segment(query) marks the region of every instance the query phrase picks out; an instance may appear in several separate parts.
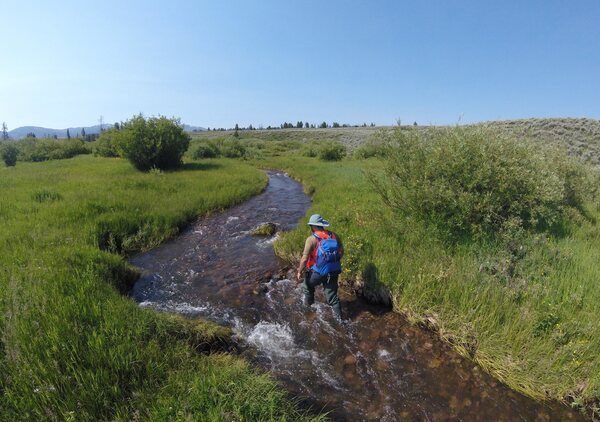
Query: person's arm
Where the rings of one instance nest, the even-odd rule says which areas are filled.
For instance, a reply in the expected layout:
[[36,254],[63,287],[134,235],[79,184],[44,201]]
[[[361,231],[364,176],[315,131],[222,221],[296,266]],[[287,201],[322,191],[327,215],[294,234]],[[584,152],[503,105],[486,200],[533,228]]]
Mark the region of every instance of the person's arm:
[[297,277],[298,281],[300,281],[304,267],[305,267],[307,260],[308,262],[308,257],[303,255],[300,261],[297,271]]
[[308,238],[307,238],[304,249],[303,254],[298,267],[297,272],[297,277],[298,281],[300,281],[302,274],[302,273],[305,268],[309,256],[311,252],[313,247],[313,243],[312,241],[313,237],[312,236]]

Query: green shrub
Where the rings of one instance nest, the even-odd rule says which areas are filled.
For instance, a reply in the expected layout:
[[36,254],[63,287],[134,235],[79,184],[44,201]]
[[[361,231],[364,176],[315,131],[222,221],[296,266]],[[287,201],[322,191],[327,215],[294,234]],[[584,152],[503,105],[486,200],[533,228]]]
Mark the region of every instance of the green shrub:
[[215,144],[208,142],[210,143],[199,143],[195,148],[192,154],[192,158],[196,159],[215,158],[219,157],[221,154],[219,149]]
[[242,142],[236,139],[225,139],[220,147],[221,154],[225,157],[230,158],[243,158],[246,153],[246,147],[242,143]]
[[183,127],[178,119],[169,119],[163,116],[145,119],[142,115],[138,115],[123,124],[121,130],[115,132],[113,141],[120,155],[129,160],[138,170],[147,171],[154,167],[164,170],[177,168],[181,165],[183,155],[189,146],[190,136],[184,132]]
[[4,162],[6,166],[10,167],[16,165],[18,150],[13,144],[6,143],[0,146],[0,156]]
[[386,203],[401,214],[430,223],[451,237],[487,235],[497,233],[505,229],[547,230],[566,221],[573,212],[580,213],[592,189],[589,170],[582,164],[569,157],[563,152],[544,148],[527,142],[499,137],[496,133],[482,129],[457,128],[433,129],[426,132],[396,130],[392,133],[379,135],[381,141],[388,145],[383,176],[371,175],[371,179]]
[[346,149],[344,145],[338,142],[334,141],[328,141],[323,143],[319,146],[318,153],[318,157],[323,160],[328,161],[338,161],[342,159],[346,154]]
[[71,158],[81,154],[87,154],[91,152],[89,147],[80,139],[46,139],[26,138],[17,142],[17,147],[19,151],[19,159],[22,161],[29,161],[38,162],[50,160]]
[[248,141],[239,139],[234,137],[220,137],[196,143],[191,154],[192,159],[216,158],[223,157],[229,158],[256,159],[262,158],[262,151],[265,147],[265,142],[253,140]]
[[301,152],[303,156],[312,158],[317,157],[319,149],[319,143],[315,141],[311,141],[303,145]]
[[103,132],[99,137],[94,143],[92,149],[95,156],[108,157],[118,157],[118,153],[116,148],[114,144],[114,140],[117,129],[110,129]]
[[358,147],[353,153],[353,157],[357,159],[365,159],[375,157],[381,157],[385,156],[385,145],[381,142],[370,140]]
[[245,159],[252,160],[263,160],[265,157],[263,151],[263,149],[253,147],[250,147],[246,148],[245,153],[243,158]]

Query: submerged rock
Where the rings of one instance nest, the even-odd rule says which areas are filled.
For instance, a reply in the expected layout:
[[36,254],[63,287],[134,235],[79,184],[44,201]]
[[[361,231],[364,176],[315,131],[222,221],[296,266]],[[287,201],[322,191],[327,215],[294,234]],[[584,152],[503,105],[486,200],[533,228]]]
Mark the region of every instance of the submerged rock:
[[344,360],[344,363],[348,365],[355,365],[357,361],[356,357],[355,356],[350,354],[351,355],[347,355]]
[[270,223],[265,223],[260,225],[252,230],[250,234],[257,236],[273,236],[277,231],[277,224],[273,223],[268,222]]

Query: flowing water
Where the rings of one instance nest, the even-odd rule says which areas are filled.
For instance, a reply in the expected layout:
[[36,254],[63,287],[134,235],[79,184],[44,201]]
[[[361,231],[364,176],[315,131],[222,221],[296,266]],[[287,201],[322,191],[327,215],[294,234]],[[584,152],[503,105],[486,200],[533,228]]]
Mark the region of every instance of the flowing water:
[[238,337],[248,346],[244,353],[255,363],[270,371],[291,394],[301,398],[303,404],[317,410],[329,411],[331,419],[352,421],[371,420],[393,421],[400,420],[513,420],[517,421],[578,420],[578,414],[558,404],[547,405],[538,403],[510,390],[454,352],[431,333],[410,325],[399,315],[343,292],[340,297],[347,322],[337,323],[321,294],[317,294],[316,305],[307,311],[301,304],[302,287],[281,270],[282,264],[275,256],[272,245],[275,238],[252,236],[250,231],[262,223],[273,222],[282,230],[294,228],[310,206],[310,201],[298,183],[281,173],[269,173],[270,182],[265,192],[234,208],[200,220],[176,239],[133,259],[132,263],[143,271],[131,294],[141,306],[209,319],[232,326]]

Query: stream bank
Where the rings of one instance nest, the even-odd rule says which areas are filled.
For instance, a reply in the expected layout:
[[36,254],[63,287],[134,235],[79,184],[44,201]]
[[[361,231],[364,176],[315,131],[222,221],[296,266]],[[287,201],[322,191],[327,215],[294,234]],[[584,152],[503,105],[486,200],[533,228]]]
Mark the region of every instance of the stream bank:
[[310,207],[310,199],[302,192],[302,186],[282,173],[269,172],[270,182],[265,192],[236,207],[198,221],[177,238],[133,259],[132,263],[143,271],[131,294],[144,307],[209,319],[231,327],[241,341],[247,345],[244,354],[257,365],[268,370],[291,394],[302,398],[305,405],[328,411],[334,420],[397,420],[401,419],[438,420],[456,419],[477,420],[579,420],[578,414],[561,405],[539,403],[510,390],[454,351],[433,333],[412,325],[388,307],[377,306],[346,292],[340,292],[347,323],[337,323],[319,291],[315,305],[308,311],[301,304],[301,287],[287,274],[281,271],[282,263],[275,255],[272,244],[276,236],[255,237],[251,231],[265,222],[274,223],[278,230],[290,230]]

